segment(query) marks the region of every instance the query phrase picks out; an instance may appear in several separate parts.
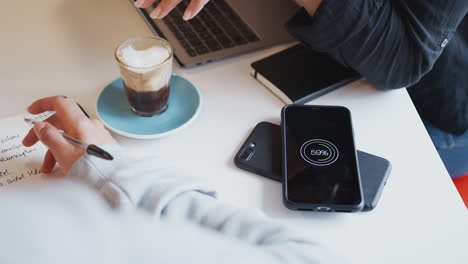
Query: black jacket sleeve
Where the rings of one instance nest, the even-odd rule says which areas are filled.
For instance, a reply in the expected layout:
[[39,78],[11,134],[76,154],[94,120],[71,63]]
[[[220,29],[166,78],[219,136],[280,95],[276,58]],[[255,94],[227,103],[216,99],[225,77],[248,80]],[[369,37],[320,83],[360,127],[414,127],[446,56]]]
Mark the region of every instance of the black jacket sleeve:
[[299,40],[320,51],[328,52],[340,62],[353,68],[377,87],[384,89],[389,89],[409,86],[419,81],[423,75],[430,71],[446,45],[453,35],[458,25],[466,14],[468,9],[468,0],[451,0],[447,1],[435,0],[324,0],[313,18],[302,8],[286,25],[289,32]]

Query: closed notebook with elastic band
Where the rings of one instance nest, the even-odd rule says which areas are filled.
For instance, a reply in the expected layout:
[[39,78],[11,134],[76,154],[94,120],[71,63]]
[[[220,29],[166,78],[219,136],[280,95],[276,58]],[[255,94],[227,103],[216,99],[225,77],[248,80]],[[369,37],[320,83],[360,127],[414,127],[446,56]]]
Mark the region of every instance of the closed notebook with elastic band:
[[318,97],[330,92],[351,82],[361,78],[359,74],[350,68],[344,66],[337,62],[326,53],[317,52],[301,44],[299,44],[251,64],[253,70],[250,74],[270,90],[286,104],[304,104]]

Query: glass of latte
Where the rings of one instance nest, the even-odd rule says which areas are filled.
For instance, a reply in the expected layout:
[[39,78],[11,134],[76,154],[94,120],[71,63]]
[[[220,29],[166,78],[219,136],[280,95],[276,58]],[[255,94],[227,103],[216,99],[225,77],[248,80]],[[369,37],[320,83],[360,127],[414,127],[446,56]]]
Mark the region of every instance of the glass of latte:
[[139,115],[149,117],[154,115],[163,113],[167,108],[170,91],[170,79],[172,74],[173,56],[173,52],[169,43],[164,39],[152,36],[141,36],[127,39],[117,47],[115,53],[115,57],[119,66],[127,97],[132,110]]

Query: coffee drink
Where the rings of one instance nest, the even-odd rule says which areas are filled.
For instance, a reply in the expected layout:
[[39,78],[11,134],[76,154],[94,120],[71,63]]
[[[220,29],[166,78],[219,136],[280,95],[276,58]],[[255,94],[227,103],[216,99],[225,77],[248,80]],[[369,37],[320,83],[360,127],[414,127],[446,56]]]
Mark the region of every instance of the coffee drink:
[[166,40],[155,37],[136,37],[123,42],[116,50],[115,56],[119,64],[121,74],[129,103],[132,109],[136,114],[144,116],[151,116],[162,113],[167,109],[170,92],[170,80],[172,72],[172,50],[169,44]]
[[161,113],[165,111],[168,105],[169,91],[169,86],[164,87],[157,91],[141,92],[136,91],[124,84],[125,88],[128,99],[131,106],[134,111],[138,113],[142,113],[141,115],[147,116],[151,116],[155,114]]

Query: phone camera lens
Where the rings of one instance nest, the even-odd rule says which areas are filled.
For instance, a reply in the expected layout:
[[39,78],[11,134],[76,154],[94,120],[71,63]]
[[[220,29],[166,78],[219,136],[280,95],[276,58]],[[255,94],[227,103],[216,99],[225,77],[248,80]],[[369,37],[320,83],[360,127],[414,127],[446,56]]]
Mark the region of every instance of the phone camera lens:
[[250,160],[254,152],[255,151],[251,148],[247,148],[243,150],[240,155],[240,158],[247,161],[248,160]]

